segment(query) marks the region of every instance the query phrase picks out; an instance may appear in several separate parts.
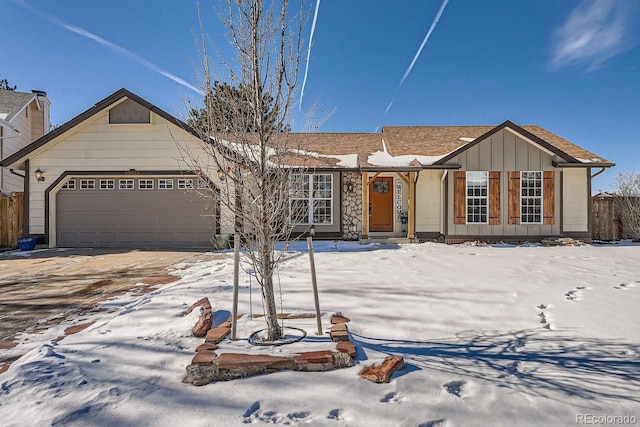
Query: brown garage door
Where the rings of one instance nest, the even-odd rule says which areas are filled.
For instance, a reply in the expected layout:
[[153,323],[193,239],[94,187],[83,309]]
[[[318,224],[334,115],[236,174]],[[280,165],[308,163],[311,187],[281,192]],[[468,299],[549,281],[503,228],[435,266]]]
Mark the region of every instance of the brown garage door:
[[70,179],[58,193],[56,205],[57,247],[134,247],[138,248],[165,247],[212,247],[211,240],[216,231],[216,203],[211,199],[200,197],[192,190],[194,179],[173,177],[151,178],[83,178]]

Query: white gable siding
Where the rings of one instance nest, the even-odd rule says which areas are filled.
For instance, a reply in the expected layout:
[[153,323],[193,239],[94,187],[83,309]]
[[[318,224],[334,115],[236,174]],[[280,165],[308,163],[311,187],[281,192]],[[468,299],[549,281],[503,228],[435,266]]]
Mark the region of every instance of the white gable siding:
[[588,185],[588,169],[579,168],[575,169],[571,168],[564,168],[563,172],[563,231],[568,232],[589,232],[588,221],[589,200]]
[[[30,179],[29,208],[29,234],[45,234],[45,191],[66,171],[105,171],[123,172],[132,169],[139,171],[167,171],[188,170],[187,164],[182,160],[183,154],[179,146],[203,157],[197,140],[192,135],[152,113],[151,124],[115,125],[108,124],[108,111],[104,110],[34,153],[30,161],[30,173],[39,168],[44,172],[45,182],[38,182],[34,179]],[[55,195],[62,184],[58,184],[49,194],[49,238],[55,237]],[[212,164],[211,170],[205,172],[213,181],[217,178]]]

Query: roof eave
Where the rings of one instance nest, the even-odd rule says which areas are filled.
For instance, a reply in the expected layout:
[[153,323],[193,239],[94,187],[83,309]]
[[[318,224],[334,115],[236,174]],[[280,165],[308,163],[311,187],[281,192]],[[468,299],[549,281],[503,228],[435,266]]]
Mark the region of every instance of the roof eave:
[[557,168],[588,168],[593,167],[610,168],[615,166],[615,163],[607,162],[557,162],[553,161],[552,165]]

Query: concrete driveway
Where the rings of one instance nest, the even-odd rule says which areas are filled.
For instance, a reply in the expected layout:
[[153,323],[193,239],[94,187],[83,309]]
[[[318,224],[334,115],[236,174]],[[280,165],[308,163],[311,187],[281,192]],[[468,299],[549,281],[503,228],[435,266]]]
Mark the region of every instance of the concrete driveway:
[[140,282],[145,277],[166,275],[165,268],[181,261],[197,257],[202,252],[176,251],[157,251],[90,249],[75,249],[61,250],[54,249],[27,253],[0,253],[0,341],[9,339],[19,332],[47,327],[43,319],[48,319],[52,322],[60,321],[70,314],[76,314],[84,309],[88,309],[98,301],[123,289]]

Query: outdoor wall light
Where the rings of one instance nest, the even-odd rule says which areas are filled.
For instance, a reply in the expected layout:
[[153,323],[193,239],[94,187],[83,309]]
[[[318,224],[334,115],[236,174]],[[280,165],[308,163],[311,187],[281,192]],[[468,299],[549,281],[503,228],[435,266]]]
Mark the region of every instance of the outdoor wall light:
[[353,192],[354,188],[353,182],[347,182],[346,187],[347,187],[347,191],[349,192]]
[[217,174],[218,178],[222,181],[224,181],[226,178],[225,172],[221,169],[218,169]]
[[42,170],[39,167],[34,173],[35,177],[39,183],[45,181],[45,177],[42,175],[44,174]]

